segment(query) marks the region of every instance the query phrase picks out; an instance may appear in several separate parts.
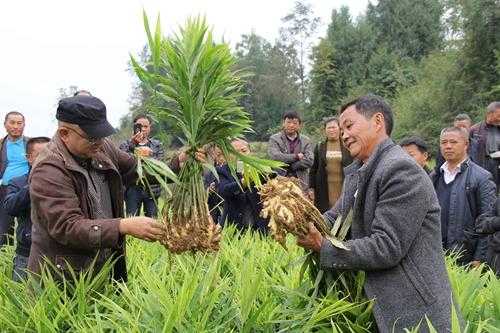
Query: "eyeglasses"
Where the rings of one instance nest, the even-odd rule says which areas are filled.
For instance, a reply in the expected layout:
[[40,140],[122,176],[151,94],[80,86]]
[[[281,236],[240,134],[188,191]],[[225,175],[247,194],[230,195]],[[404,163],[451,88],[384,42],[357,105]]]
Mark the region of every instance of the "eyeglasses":
[[97,143],[102,140],[102,138],[98,138],[85,136],[80,133],[74,129],[69,127],[63,127],[66,129],[70,130],[75,133],[80,137],[86,140],[91,144],[93,145]]

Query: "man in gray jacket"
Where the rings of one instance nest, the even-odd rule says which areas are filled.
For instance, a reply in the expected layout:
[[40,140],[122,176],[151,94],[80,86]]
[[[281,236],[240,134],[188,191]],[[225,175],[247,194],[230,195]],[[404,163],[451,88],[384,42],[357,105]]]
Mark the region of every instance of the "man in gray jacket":
[[407,154],[389,138],[394,124],[391,108],[378,96],[368,95],[349,103],[341,109],[340,122],[343,143],[356,161],[346,168],[342,195],[333,208],[323,216],[331,224],[340,215],[345,219],[351,209],[354,214],[349,240],[345,241],[348,251],[335,247],[310,224],[308,235],[298,240],[298,244],[319,253],[321,266],[325,269],[352,270],[366,271],[365,292],[368,298],[375,300],[374,314],[378,329],[382,332],[401,332],[405,328],[415,327],[423,320],[421,327],[426,327],[425,316],[429,318],[438,333],[451,331],[451,305],[452,295],[441,243],[440,220],[440,207],[430,179],[422,168]]
[[309,138],[299,133],[301,125],[301,119],[297,112],[293,111],[288,111],[283,116],[283,130],[271,136],[268,145],[268,154],[271,159],[285,163],[286,167],[282,172],[282,176],[295,177],[300,180],[302,189],[305,190],[308,188],[308,180],[309,170],[313,163],[314,156],[313,151],[313,147]]

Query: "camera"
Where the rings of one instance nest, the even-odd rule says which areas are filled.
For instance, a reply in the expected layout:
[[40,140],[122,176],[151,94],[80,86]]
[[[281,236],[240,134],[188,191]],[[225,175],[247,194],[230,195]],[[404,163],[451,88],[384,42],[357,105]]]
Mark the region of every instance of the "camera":
[[142,125],[139,123],[135,123],[133,127],[133,131],[134,135],[140,133],[142,130]]

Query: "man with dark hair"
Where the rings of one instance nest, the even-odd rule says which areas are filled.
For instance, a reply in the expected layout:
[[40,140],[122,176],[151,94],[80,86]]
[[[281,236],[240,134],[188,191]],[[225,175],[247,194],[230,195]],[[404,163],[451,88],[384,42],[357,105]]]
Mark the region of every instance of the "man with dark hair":
[[469,131],[472,125],[472,121],[470,117],[467,114],[463,113],[462,114],[458,114],[454,119],[453,127],[463,128]]
[[[120,149],[124,151],[132,154],[136,152],[141,155],[154,158],[160,160],[164,159],[164,150],[160,141],[150,137],[152,121],[147,115],[138,115],[133,119],[134,131],[132,138],[120,144]],[[144,188],[142,184],[132,184],[127,188],[125,193],[126,209],[127,215],[130,216],[139,214],[142,205],[145,215],[149,217],[155,217],[157,214],[157,208],[155,200],[161,195],[161,186],[158,184],[151,184],[149,189]]]
[[406,152],[390,139],[393,123],[392,111],[383,99],[374,95],[367,95],[343,106],[339,117],[343,143],[355,160],[345,171],[345,179],[342,194],[335,206],[324,214],[325,219],[331,226],[339,216],[344,222],[349,215],[353,218],[349,238],[344,244],[348,249],[335,247],[330,241],[322,236],[312,223],[309,224],[309,233],[304,237],[298,239],[298,244],[319,254],[320,264],[324,269],[366,271],[364,289],[368,298],[374,300],[374,316],[380,332],[399,332],[417,325],[428,318],[439,333],[451,331],[451,305],[452,293],[445,265],[441,242],[439,205],[430,179]]
[[149,241],[157,241],[163,234],[162,225],[147,217],[137,217],[123,218],[123,187],[137,180],[136,161],[133,156],[118,149],[107,137],[116,132],[106,118],[106,107],[102,101],[95,97],[81,95],[60,100],[56,115],[58,122],[58,130],[47,147],[40,154],[33,165],[30,175],[30,191],[32,216],[32,243],[28,265],[29,271],[38,274],[43,270],[46,260],[50,263],[47,267],[56,279],[71,278],[73,271],[77,274],[87,272],[92,266],[92,274],[97,274],[108,260],[113,260],[112,279],[126,281],[127,275],[125,256],[126,235]]
[[[268,221],[260,216],[262,208],[262,203],[257,189],[252,185],[246,186],[242,180],[244,171],[241,167],[237,167],[236,174],[236,180],[227,163],[216,168],[219,179],[217,186],[219,195],[224,199],[223,210],[220,220],[220,223],[223,227],[225,222],[235,225],[238,229],[243,231],[248,229],[258,231],[264,234],[267,233],[267,227]],[[251,154],[249,144],[244,140],[240,139],[236,139],[231,142],[234,149],[244,155]]]
[[[9,182],[4,202],[5,208],[10,215],[17,217],[16,238],[17,243],[15,253],[12,276],[13,280],[18,281],[24,280],[27,274],[26,270],[31,246],[31,226],[32,228],[28,178],[29,173],[22,176],[14,178]],[[28,140],[26,145],[27,157],[28,162],[31,167],[41,151],[45,148],[50,140],[48,137],[35,137]]]
[[[25,124],[25,118],[20,112],[14,111],[6,113],[4,124],[7,134],[5,137],[0,140],[0,204],[4,201],[8,184],[11,179],[27,174],[29,169],[28,162],[26,158],[26,143],[28,138],[23,135]],[[14,220],[6,211],[3,204],[0,207],[0,248],[4,245],[8,243],[10,238],[13,234]]]
[[297,112],[293,111],[286,111],[283,116],[282,131],[271,136],[268,143],[268,154],[271,159],[285,163],[288,166],[282,171],[282,175],[289,177],[295,177],[300,180],[302,189],[305,191],[308,187],[308,176],[309,168],[312,166],[314,157],[313,152],[313,147],[310,140],[307,136],[300,134],[301,120]]
[[[463,113],[459,114],[454,118],[453,127],[462,128],[469,133],[472,125],[472,120],[467,114]],[[440,172],[440,168],[445,162],[445,160],[441,153],[441,149],[438,149],[436,155],[436,162],[434,170],[438,173]],[[467,152],[470,158],[475,162],[476,155],[473,149],[476,149],[475,140],[472,136],[469,140],[468,150]]]
[[405,138],[400,141],[399,145],[424,169],[427,174],[430,174],[431,170],[428,168],[427,164],[429,157],[428,146],[425,141],[421,138],[416,136],[411,136],[413,137]]
[[440,148],[445,161],[438,172],[434,171],[431,176],[438,198],[441,209],[441,227],[443,247],[446,250],[461,251],[462,255],[459,259],[460,264],[470,264],[477,266],[486,259],[487,241],[486,237],[475,234],[476,219],[481,215],[493,215],[494,210],[496,187],[491,178],[491,174],[470,160],[467,154],[469,142],[469,134],[464,128],[452,127],[443,129],[440,136]]
[[497,185],[497,189],[500,188],[500,174],[499,170],[500,164],[500,102],[496,101],[488,104],[485,120],[472,126],[470,130],[470,137],[473,141],[471,143],[471,158],[479,165],[491,173],[494,181]]

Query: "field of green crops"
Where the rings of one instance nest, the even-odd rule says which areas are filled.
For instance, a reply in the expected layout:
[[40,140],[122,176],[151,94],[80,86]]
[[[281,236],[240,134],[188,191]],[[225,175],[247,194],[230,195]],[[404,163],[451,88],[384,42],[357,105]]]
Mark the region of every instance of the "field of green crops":
[[[289,239],[287,251],[269,239],[250,234],[237,237],[232,230],[225,230],[219,254],[205,255],[199,254],[169,255],[161,245],[129,240],[128,253],[129,282],[125,284],[107,284],[105,271],[92,282],[80,277],[74,286],[68,284],[58,289],[50,278],[44,277],[45,289],[11,282],[12,248],[5,248],[0,255],[0,332],[266,332],[308,332],[367,332],[374,329],[369,303],[354,303],[340,299],[334,292],[323,298],[314,297],[314,283],[306,273],[301,281],[300,267],[304,252]],[[454,266],[450,261],[449,269],[457,300],[464,316],[469,322],[469,332],[500,332],[500,281],[489,272],[469,271]]]

